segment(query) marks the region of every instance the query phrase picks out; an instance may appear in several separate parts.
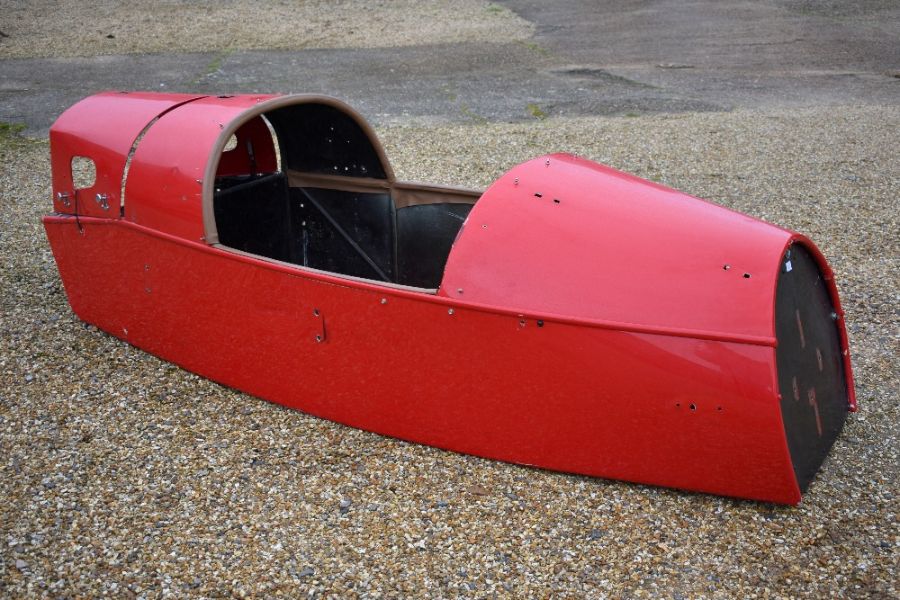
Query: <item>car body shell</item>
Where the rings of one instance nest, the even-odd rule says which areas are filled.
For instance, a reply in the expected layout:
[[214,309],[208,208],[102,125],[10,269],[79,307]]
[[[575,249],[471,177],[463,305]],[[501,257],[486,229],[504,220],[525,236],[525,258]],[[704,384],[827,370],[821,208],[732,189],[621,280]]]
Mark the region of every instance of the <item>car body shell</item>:
[[[370,281],[237,252],[220,244],[213,212],[215,178],[230,171],[223,149],[231,136],[264,140],[269,130],[247,125],[274,107],[321,102],[348,112],[371,139],[383,164],[385,186],[399,185],[371,128],[345,104],[320,96],[219,96],[108,92],[87,98],[62,115],[50,131],[55,206],[43,222],[72,308],[80,318],[131,344],[220,383],[345,425],[459,452],[548,469],[793,505],[802,496],[786,439],[776,362],[775,297],[783,256],[795,244],[808,250],[820,268],[836,313],[847,408],[856,409],[847,337],[832,272],[821,253],[807,237],[578,157],[558,153],[527,161],[504,174],[479,197],[454,243],[436,291]],[[76,191],[70,165],[76,155],[93,159],[97,175],[95,185]],[[277,168],[276,152],[261,142],[255,160],[265,169]]]

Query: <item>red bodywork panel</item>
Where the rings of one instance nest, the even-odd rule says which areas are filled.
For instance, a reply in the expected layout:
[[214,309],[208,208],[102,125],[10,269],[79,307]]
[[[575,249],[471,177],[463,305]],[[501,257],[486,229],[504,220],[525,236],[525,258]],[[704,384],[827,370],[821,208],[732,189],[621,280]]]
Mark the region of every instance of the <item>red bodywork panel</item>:
[[[70,108],[59,117],[50,130],[50,141],[53,183],[54,210],[59,213],[75,214],[75,202],[79,204],[79,214],[115,218],[119,216],[120,197],[126,161],[134,143],[144,128],[160,115],[176,107],[200,97],[195,95],[128,92],[105,92],[87,98]],[[92,187],[76,191],[73,183],[71,163],[75,156],[89,157],[95,163],[96,179]],[[96,200],[97,194],[106,194],[107,208],[103,208]]]
[[[160,232],[194,240],[205,240],[201,204],[205,172],[211,156],[218,156],[213,147],[226,125],[231,123],[249,108],[275,96],[254,96],[205,97],[185,105],[161,117],[147,132],[135,152],[125,189],[128,200],[125,207],[125,219]],[[265,166],[269,166],[268,150]]]
[[241,125],[235,133],[235,147],[222,153],[216,173],[216,177],[245,174],[247,163],[253,164],[252,174],[263,173],[271,173],[277,170],[277,160],[272,136],[261,116],[257,117]]
[[[793,505],[801,499],[779,405],[773,306],[779,266],[784,250],[795,242],[809,248],[821,265],[838,312],[837,293],[823,257],[805,237],[576,157],[556,154],[519,165],[499,179],[476,203],[452,248],[438,294],[339,276],[208,245],[210,174],[228,175],[237,172],[221,149],[230,133],[237,132],[236,165],[247,161],[246,142],[251,139],[260,173],[277,170],[274,149],[258,111],[272,96],[188,99],[152,124],[137,147],[126,184],[125,218],[85,210],[78,225],[59,205],[43,220],[71,306],[80,318],[136,346],[218,382],[321,417],[374,432],[465,453],[549,469]],[[119,160],[146,124],[183,97],[163,97],[145,106],[135,94],[135,113],[119,140],[80,146],[75,136],[53,150],[54,190],[64,189],[67,154],[84,152],[115,179]],[[850,404],[855,405],[844,321],[839,322]],[[80,136],[103,141],[105,128],[90,120]]]
[[[770,344],[774,342],[772,293],[781,256],[793,233],[687,195],[572,155],[552,155],[518,165],[493,183],[474,207],[449,259],[441,292],[494,306],[518,306],[521,310],[588,320],[620,323],[666,331]],[[576,282],[578,294],[571,286],[556,282]]]

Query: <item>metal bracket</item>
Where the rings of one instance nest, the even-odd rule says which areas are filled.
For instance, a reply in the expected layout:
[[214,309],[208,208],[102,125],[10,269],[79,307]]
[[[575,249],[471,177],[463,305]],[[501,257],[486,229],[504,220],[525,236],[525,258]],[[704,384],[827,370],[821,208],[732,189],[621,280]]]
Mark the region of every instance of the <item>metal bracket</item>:
[[313,314],[314,318],[318,320],[319,324],[318,330],[314,338],[316,343],[322,343],[326,341],[326,332],[325,319],[321,312],[318,308],[313,308]]
[[56,197],[58,201],[66,207],[69,207],[71,204],[70,198],[73,197],[71,193],[67,191],[60,191],[62,192],[57,192]]
[[108,195],[104,193],[97,193],[95,199],[96,201],[103,210],[109,210]]

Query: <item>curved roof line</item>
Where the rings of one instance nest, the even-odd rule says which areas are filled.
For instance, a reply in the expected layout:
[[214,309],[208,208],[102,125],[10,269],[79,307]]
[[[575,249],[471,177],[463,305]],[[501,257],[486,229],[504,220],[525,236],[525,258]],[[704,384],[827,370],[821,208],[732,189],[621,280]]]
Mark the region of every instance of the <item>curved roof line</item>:
[[331,96],[312,94],[294,94],[274,98],[260,103],[246,110],[233,119],[223,128],[211,149],[203,178],[201,202],[203,225],[205,240],[208,244],[219,244],[218,233],[214,213],[214,189],[216,172],[222,152],[227,142],[240,126],[256,117],[273,110],[295,105],[310,104],[320,104],[335,108],[352,118],[364,132],[382,164],[386,179],[390,183],[395,182],[395,176],[381,144],[374,130],[361,114],[347,104]]

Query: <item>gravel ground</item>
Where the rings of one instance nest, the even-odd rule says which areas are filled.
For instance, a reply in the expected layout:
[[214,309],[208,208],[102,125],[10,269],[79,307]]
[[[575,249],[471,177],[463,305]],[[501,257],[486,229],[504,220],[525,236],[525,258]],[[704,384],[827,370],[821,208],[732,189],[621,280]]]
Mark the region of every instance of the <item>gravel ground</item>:
[[40,0],[16,1],[0,0],[0,40],[0,58],[55,57],[89,56],[151,52],[205,52],[241,49],[362,48],[391,47],[427,44],[524,40],[532,34],[533,27],[504,7],[477,0],[455,0],[451,2],[400,0],[365,2],[358,0],[331,0],[231,2],[112,0],[96,0],[87,2]]
[[0,138],[0,491],[0,593],[4,597],[227,597],[234,596],[425,597],[857,597],[898,598],[898,534],[898,293],[900,160],[896,147],[900,109],[847,107],[791,112],[740,112],[437,127],[392,126],[381,131],[400,176],[482,187],[515,162],[549,151],[569,150],[810,234],[833,263],[848,316],[861,410],[852,417],[801,506],[788,508],[533,470],[412,445],[343,427],[243,395],[182,371],[79,322],[70,312],[38,218],[49,206],[50,177],[46,143]]

